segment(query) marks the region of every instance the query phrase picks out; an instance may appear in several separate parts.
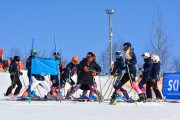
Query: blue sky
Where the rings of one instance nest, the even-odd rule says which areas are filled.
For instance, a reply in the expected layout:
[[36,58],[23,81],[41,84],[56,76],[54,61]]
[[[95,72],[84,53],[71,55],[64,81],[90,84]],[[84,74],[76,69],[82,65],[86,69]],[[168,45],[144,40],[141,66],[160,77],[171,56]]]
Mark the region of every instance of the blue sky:
[[153,19],[157,12],[158,6],[162,13],[164,23],[166,24],[166,32],[170,37],[173,41],[174,45],[173,50],[178,52],[175,53],[178,55],[180,54],[178,46],[179,48],[180,14],[180,0],[25,0],[0,0],[0,48],[4,49],[6,54],[9,49],[13,47],[20,48],[24,51],[24,48],[31,49],[31,42],[32,38],[35,38],[35,46],[42,49],[46,49],[47,51],[51,51],[54,47],[53,38],[56,37],[57,43],[57,48],[62,50],[64,56],[69,58],[75,55],[79,56],[80,58],[84,57],[87,52],[92,51],[98,54],[109,44],[109,35],[108,16],[105,12],[106,8],[115,8],[115,13],[113,16],[113,41],[116,41],[122,38],[126,39],[131,42],[138,57],[143,52],[146,46],[146,40],[148,40],[150,35],[150,31]]

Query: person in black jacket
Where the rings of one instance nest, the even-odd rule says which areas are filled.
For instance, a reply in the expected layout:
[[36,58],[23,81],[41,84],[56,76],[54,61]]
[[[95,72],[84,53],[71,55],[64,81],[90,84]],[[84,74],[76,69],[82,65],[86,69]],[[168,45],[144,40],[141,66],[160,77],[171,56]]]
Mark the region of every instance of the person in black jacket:
[[77,68],[79,60],[77,56],[73,56],[71,62],[67,64],[66,68],[63,75],[62,76],[62,81],[61,81],[64,87],[66,83],[67,81],[71,86],[75,85],[75,83],[72,79],[71,77],[75,75],[77,75]]
[[75,93],[75,91],[76,91],[83,86],[88,86],[89,89],[94,91],[100,101],[104,100],[103,99],[102,95],[101,94],[97,89],[95,82],[95,80],[94,76],[98,75],[101,71],[101,67],[96,63],[94,59],[95,59],[95,54],[91,52],[91,54],[81,61],[78,66],[78,79],[76,87],[73,88],[70,93],[71,93],[70,95]]
[[152,86],[153,90],[155,93],[157,99],[162,99],[162,96],[158,88],[157,83],[158,82],[160,78],[159,79],[160,65],[160,60],[159,56],[155,55],[151,58],[152,60],[153,65],[150,75],[150,79],[147,83],[146,87],[147,99],[152,99],[152,95],[151,88]]
[[[150,54],[147,52],[146,52],[142,54],[143,60],[144,58],[144,63],[142,68],[139,68],[140,71],[142,71],[142,79],[139,84],[139,88],[141,89],[142,93],[146,94],[146,89],[142,86],[145,85],[147,82],[148,81],[150,80],[150,75],[152,67],[152,64]],[[146,98],[146,95],[145,96]]]
[[[115,81],[114,88],[116,88],[120,81],[122,77],[122,73],[123,69],[121,68],[124,68],[124,62],[123,55],[121,51],[117,51],[115,54],[116,60],[114,63],[114,66],[112,71],[111,74],[112,75],[116,77],[117,75],[116,83]],[[125,99],[129,99],[129,96],[126,90],[122,88],[120,88],[120,90],[123,94]]]
[[123,68],[121,69],[125,69],[125,72],[121,80],[117,86],[116,85],[115,90],[112,96],[111,95],[111,100],[110,104],[114,105],[115,103],[116,105],[116,98],[120,91],[120,87],[121,89],[123,85],[129,80],[130,80],[130,82],[134,90],[138,93],[140,100],[141,101],[145,100],[144,99],[144,95],[136,84],[135,82],[136,72],[136,62],[137,64],[136,56],[131,47],[131,44],[128,42],[127,42],[123,44],[123,47],[126,55],[125,64],[126,66]]
[[[50,79],[52,83],[52,87],[59,87],[59,79],[58,75],[50,75]],[[56,60],[58,60],[58,63],[59,71],[62,72],[62,66],[61,62],[60,55],[58,52],[54,52],[53,55]],[[60,76],[61,76],[61,75],[60,74]]]
[[30,83],[31,77],[31,63],[32,57],[37,55],[37,53],[36,49],[32,49],[34,50],[31,50],[31,54],[26,61],[27,75],[29,79],[29,83]]
[[[10,96],[10,97],[14,96],[15,98],[19,93],[22,87],[22,84],[19,78],[21,74],[22,76],[23,74],[20,70],[19,65],[20,57],[18,56],[14,56],[14,59],[11,63],[9,67],[10,76],[11,80],[11,84],[12,83],[10,87],[8,88],[6,93],[5,96]],[[13,95],[12,95],[12,91],[15,87],[16,85],[18,86],[15,91]]]

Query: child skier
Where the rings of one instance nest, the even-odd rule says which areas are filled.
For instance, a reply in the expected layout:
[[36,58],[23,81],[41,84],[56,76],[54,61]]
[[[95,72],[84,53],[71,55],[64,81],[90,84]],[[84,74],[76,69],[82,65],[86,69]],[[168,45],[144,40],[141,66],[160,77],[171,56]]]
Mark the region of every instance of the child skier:
[[[8,88],[6,93],[5,96],[16,97],[19,93],[22,87],[22,84],[19,78],[21,74],[22,76],[23,74],[20,70],[19,65],[20,57],[18,56],[14,56],[14,58],[9,67],[10,76],[11,80],[11,86]],[[14,89],[16,85],[18,86],[15,91],[13,95],[12,93],[13,88]]]
[[[78,57],[77,56],[73,56],[71,61],[66,67],[64,70],[64,72],[65,73],[61,74],[61,81],[60,85],[61,83],[61,88],[59,89],[62,89],[66,86],[65,85],[67,81],[71,86],[75,85],[75,82],[70,78],[77,73],[77,72]],[[59,100],[59,98],[62,97],[62,92],[60,97],[60,93],[59,95],[58,92],[59,94],[59,90],[58,86],[53,86],[52,85],[51,90],[47,95],[47,98],[53,100]],[[67,94],[68,96],[68,93]]]
[[[52,83],[52,86],[50,87],[59,87],[59,76],[57,75],[52,75],[51,74],[50,79]],[[54,52],[53,54],[54,58],[58,60],[59,71],[61,72],[62,66],[61,62],[60,55],[58,52]]]
[[[144,58],[144,63],[142,68],[139,68],[140,71],[142,71],[142,79],[139,84],[140,85],[138,85],[141,90],[142,93],[146,94],[146,89],[142,86],[147,83],[147,81],[151,80],[150,79],[150,75],[152,67],[152,64],[150,54],[147,52],[146,52],[142,54],[143,60]],[[146,95],[145,96],[146,98]]]
[[[82,95],[81,94],[80,99],[88,99],[92,101],[93,100],[95,100],[96,102],[97,98],[97,97],[92,89],[91,91],[87,85],[82,85],[80,89],[83,90]],[[92,53],[93,52],[89,52],[86,54],[86,58],[91,57],[92,54],[94,54],[94,58],[93,61],[96,62],[96,54]],[[97,87],[96,82],[94,79],[94,87],[98,88]],[[90,96],[87,95],[89,90],[90,90],[89,95]]]
[[153,90],[155,93],[157,99],[162,99],[162,96],[158,88],[157,83],[158,82],[160,78],[159,79],[160,65],[160,60],[159,56],[155,55],[153,57],[152,55],[152,59],[151,57],[153,65],[152,68],[150,75],[150,79],[147,83],[146,87],[147,99],[148,99],[152,100],[152,95],[151,88],[152,86]]
[[136,74],[136,66],[135,66],[137,62],[136,59],[135,53],[133,51],[131,47],[131,44],[128,42],[127,42],[123,44],[123,47],[126,54],[125,65],[126,65],[124,69],[126,70],[125,74],[124,75],[119,83],[115,88],[115,90],[111,98],[110,104],[114,105],[115,103],[116,105],[116,98],[120,91],[120,87],[121,89],[123,85],[129,80],[130,80],[130,82],[134,90],[138,93],[140,100],[141,101],[143,101],[145,98],[145,96],[141,91],[136,84],[135,80]]
[[91,52],[91,54],[80,62],[78,66],[78,79],[76,87],[73,88],[70,93],[69,95],[70,97],[72,93],[73,94],[80,88],[84,86],[87,86],[90,90],[94,91],[100,101],[103,101],[103,98],[101,94],[97,89],[94,79],[94,75],[95,76],[101,72],[101,68],[94,60],[95,56],[96,55]]
[[[115,54],[116,60],[114,63],[114,66],[112,71],[111,74],[112,75],[116,77],[117,75],[116,83],[115,81],[114,88],[116,88],[120,81],[122,77],[122,71],[124,67],[124,64],[123,55],[121,51],[117,51]],[[120,88],[120,90],[123,94],[125,99],[128,100],[129,98],[128,94],[126,90],[122,88]]]

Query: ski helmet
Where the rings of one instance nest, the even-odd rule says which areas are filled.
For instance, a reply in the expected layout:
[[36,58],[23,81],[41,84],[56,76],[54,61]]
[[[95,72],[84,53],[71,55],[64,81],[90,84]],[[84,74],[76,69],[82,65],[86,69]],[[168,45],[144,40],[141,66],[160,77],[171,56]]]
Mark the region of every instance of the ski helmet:
[[77,64],[79,60],[77,56],[73,56],[72,58],[72,62],[73,64]]
[[152,57],[151,56],[152,61],[156,63],[160,62],[160,60],[159,56],[155,55]]
[[54,52],[53,55],[54,57],[59,58],[60,58],[60,54],[58,52]]
[[124,55],[122,53],[121,51],[117,51],[115,54],[116,59],[117,58],[119,58]]
[[37,51],[38,50],[34,49],[32,51],[31,49],[31,54],[32,54],[36,55]]
[[140,56],[145,57],[150,57],[150,53],[146,52],[145,52]]
[[151,53],[150,56],[151,57],[155,56],[155,54]]
[[88,58],[94,56],[95,56],[93,52],[89,52],[86,54],[86,58]]
[[18,56],[14,56],[14,61],[20,61],[20,57]]
[[131,45],[129,42],[127,42],[123,44],[123,50],[126,51],[127,51],[128,48],[132,46]]

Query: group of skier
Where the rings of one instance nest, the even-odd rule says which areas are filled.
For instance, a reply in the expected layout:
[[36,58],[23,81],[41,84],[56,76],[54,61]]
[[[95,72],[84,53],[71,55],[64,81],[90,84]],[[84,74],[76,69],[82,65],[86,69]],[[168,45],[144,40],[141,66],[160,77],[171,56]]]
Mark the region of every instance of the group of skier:
[[[54,52],[53,56],[58,61],[59,65],[60,77],[57,75],[50,75],[50,82],[48,82],[47,78],[43,75],[31,74],[31,61],[33,57],[38,53],[35,49],[31,50],[31,54],[26,62],[26,67],[28,71],[27,75],[29,78],[29,84],[30,84],[22,95],[22,98],[37,97],[34,90],[39,84],[48,92],[44,98],[52,100],[57,100],[62,99],[62,90],[68,82],[72,86],[68,91],[65,98],[68,99],[74,99],[73,94],[79,89],[83,90],[82,96],[79,98],[84,99],[91,99],[96,100],[103,101],[104,99],[101,92],[97,88],[95,80],[95,76],[101,73],[101,68],[96,62],[96,54],[89,52],[87,53],[85,58],[79,62],[79,58],[77,56],[73,56],[70,63],[68,63],[66,67],[62,66],[59,52]],[[129,80],[133,90],[137,93],[139,97],[138,101],[142,101],[144,102],[148,99],[152,99],[151,87],[155,93],[157,99],[163,99],[159,90],[158,91],[157,83],[159,79],[160,63],[160,58],[156,55],[150,54],[146,52],[142,54],[144,60],[144,64],[142,68],[139,68],[140,71],[142,71],[142,79],[137,86],[136,79],[136,62],[137,64],[136,56],[130,43],[127,42],[123,44],[123,49],[125,53],[125,60],[123,57],[123,52],[118,50],[115,54],[116,60],[110,74],[117,78],[114,84],[114,91],[110,100],[110,104],[116,104],[116,99],[118,95],[119,95],[121,91],[123,95],[126,100],[133,100],[129,96],[127,91],[122,86]],[[8,89],[5,95],[8,96],[12,96],[16,97],[19,94],[22,87],[22,84],[20,80],[20,75],[24,74],[20,70],[17,63],[21,60],[19,56],[15,56],[11,63],[9,69],[11,81],[11,85]],[[72,76],[77,75],[77,82],[73,81]],[[12,92],[13,88],[17,85],[17,87],[13,95]],[[87,95],[89,89],[90,91],[90,96]],[[146,83],[146,88],[143,87]]]
[[[127,101],[135,101],[131,99],[130,99],[127,93],[128,92],[121,87],[129,80],[132,87],[132,89],[138,94],[139,98],[138,101],[141,101],[146,102],[147,98],[148,100],[152,100],[152,96],[151,87],[152,87],[155,93],[157,99],[162,99],[162,96],[157,86],[157,82],[159,81],[160,64],[160,60],[158,56],[153,54],[152,53],[150,57],[150,53],[146,52],[142,54],[144,61],[143,67],[138,69],[144,74],[141,75],[142,79],[138,85],[136,83],[136,62],[137,64],[136,56],[130,43],[128,42],[127,42],[123,44],[123,49],[125,52],[125,67],[124,65],[124,61],[122,56],[123,56],[121,51],[117,51],[115,55],[116,57],[116,61],[114,65],[114,69],[111,74],[114,75],[118,76],[116,82],[114,86],[115,91],[114,91],[112,96],[111,99],[110,104],[116,104],[116,99],[121,90],[122,94],[123,93]],[[125,70],[125,72],[123,76],[122,75],[122,70]],[[144,87],[145,83],[146,85],[146,90]]]

